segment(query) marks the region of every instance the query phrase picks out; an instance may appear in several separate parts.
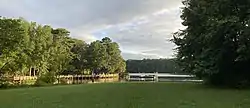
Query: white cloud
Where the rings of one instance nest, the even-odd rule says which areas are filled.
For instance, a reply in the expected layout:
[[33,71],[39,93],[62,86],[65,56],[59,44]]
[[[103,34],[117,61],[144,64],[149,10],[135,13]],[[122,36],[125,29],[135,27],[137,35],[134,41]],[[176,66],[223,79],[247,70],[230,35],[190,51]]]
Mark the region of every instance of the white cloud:
[[[130,54],[130,56],[134,55],[136,54],[142,56],[140,57],[162,58],[174,57],[174,44],[169,41],[172,37],[172,33],[182,28],[181,24],[181,20],[180,20],[178,11],[180,11],[178,7],[170,9],[166,13],[166,9],[146,15],[142,16],[138,16],[129,21],[119,24],[111,26],[113,27],[106,28],[95,32],[104,32],[114,40],[118,42],[122,47],[123,52],[127,55],[125,58]],[[138,22],[142,22],[144,21],[146,23],[136,23]],[[101,36],[101,34],[98,35]]]
[[170,12],[170,10],[168,9],[163,9],[154,13],[153,14],[154,16],[158,16],[166,14]]
[[41,24],[48,24],[54,27],[60,27],[69,29],[72,37],[74,37],[90,42],[103,37],[108,36],[119,43],[123,52],[124,57],[127,59],[131,58],[140,59],[144,57],[149,58],[172,57],[173,53],[174,44],[168,41],[172,37],[171,34],[181,28],[181,21],[179,17],[180,12],[181,0],[75,0],[71,1],[67,0],[44,0],[40,1],[26,0],[21,1],[19,0],[0,0],[0,11],[1,15],[9,17],[23,17],[28,20],[35,21]]

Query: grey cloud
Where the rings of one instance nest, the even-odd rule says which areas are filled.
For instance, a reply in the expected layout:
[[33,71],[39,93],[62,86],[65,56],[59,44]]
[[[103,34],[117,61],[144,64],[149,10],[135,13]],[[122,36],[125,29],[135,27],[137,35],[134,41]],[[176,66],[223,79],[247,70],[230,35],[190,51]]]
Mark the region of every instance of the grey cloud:
[[110,31],[109,36],[111,36],[113,40],[117,41],[122,47],[122,49],[134,51],[138,53],[152,55],[156,55],[164,57],[173,57],[174,55],[173,48],[174,50],[175,46],[172,42],[168,41],[172,38],[172,33],[176,31],[179,28],[181,28],[181,23],[180,25],[181,20],[179,18],[179,13],[176,11],[179,11],[178,6],[177,8],[168,12],[163,15],[157,16],[148,15],[147,18],[149,22],[144,24],[138,25],[137,24],[136,29],[128,29],[121,32],[117,32],[117,30],[108,30],[102,30],[108,32]]
[[[43,24],[48,24],[54,27],[61,27],[69,29],[71,32],[72,36],[90,42],[96,39],[100,39],[103,35],[111,37],[115,41],[117,41],[124,51],[122,55],[126,58],[140,58],[145,57],[149,58],[166,57],[171,57],[173,53],[174,44],[166,40],[171,39],[171,33],[180,28],[180,21],[178,9],[181,4],[181,0],[21,0],[0,0],[0,15],[10,17],[20,17]],[[125,52],[128,51],[138,52],[136,53]],[[104,31],[104,35],[100,33]]]
[[12,6],[6,10],[12,12],[22,10],[26,11],[29,15],[22,16],[31,20],[35,20],[44,23],[54,24],[60,26],[72,28],[79,26],[90,24],[116,24],[125,21],[134,17],[135,16],[150,13],[166,7],[171,7],[171,5],[176,6],[174,5],[179,4],[179,0],[52,0],[42,0],[38,1],[32,0],[26,0],[21,2],[20,0],[2,0],[0,3],[0,7]]
[[127,53],[123,52],[122,55],[123,56],[125,60],[131,59],[135,59],[140,60],[146,58],[154,59],[161,58],[157,55],[151,55],[143,54],[139,54]]

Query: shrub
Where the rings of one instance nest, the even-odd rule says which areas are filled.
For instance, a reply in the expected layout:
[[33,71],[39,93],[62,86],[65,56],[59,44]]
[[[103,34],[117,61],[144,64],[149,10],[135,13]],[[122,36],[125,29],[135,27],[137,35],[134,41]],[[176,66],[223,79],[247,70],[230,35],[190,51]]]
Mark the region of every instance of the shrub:
[[37,86],[44,86],[51,85],[49,84],[45,82],[44,82],[42,78],[38,78],[35,83],[34,85]]
[[8,88],[10,86],[15,85],[10,81],[11,80],[6,77],[1,77],[0,80],[0,88]]
[[12,85],[8,82],[0,82],[0,88],[7,88]]
[[56,80],[56,79],[55,75],[51,73],[49,73],[45,74],[45,75],[41,77],[43,81],[49,84],[53,84]]
[[39,77],[38,78],[36,81],[34,85],[37,86],[45,86],[54,84],[55,80],[56,82],[56,78],[53,74],[49,73],[47,73]]
[[59,78],[59,83],[64,85],[68,84],[67,81],[69,80],[62,78],[60,80]]

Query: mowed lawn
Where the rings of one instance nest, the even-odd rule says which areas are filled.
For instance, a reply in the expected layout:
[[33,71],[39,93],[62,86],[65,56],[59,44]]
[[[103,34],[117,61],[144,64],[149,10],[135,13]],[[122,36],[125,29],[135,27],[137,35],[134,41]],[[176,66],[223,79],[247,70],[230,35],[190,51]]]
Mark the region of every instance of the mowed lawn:
[[238,90],[220,89],[216,89],[205,87],[199,84],[181,83],[109,83],[105,84],[96,84],[74,85],[58,86],[50,87],[30,88],[14,89],[4,90],[0,90],[0,108],[250,108],[250,90]]

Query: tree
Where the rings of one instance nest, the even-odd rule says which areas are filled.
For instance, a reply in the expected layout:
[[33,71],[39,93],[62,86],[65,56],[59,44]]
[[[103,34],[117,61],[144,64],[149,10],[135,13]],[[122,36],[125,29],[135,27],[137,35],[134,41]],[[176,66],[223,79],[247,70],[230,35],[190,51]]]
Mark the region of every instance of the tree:
[[[70,37],[70,32],[63,28],[53,28],[47,25],[40,25],[34,22],[29,22],[22,18],[16,19],[8,18],[4,18],[0,17],[0,79],[2,80],[4,75],[29,75],[31,71],[35,72],[39,80],[36,82],[54,83],[56,75],[65,74],[82,74],[91,70],[98,73],[116,73],[125,71],[125,63],[120,53],[119,46],[118,44],[114,42],[108,37],[104,38],[100,41],[99,40],[95,41],[90,44],[86,44],[84,41],[76,39]],[[0,87],[2,82],[4,82],[0,80]]]
[[118,71],[122,72],[122,71],[124,72],[125,67],[125,63],[121,55],[121,51],[119,50],[119,46],[116,42],[112,42],[112,41],[110,38],[106,37],[100,41],[98,40],[91,43],[87,48],[87,61],[90,67],[92,70],[97,72],[98,73],[118,73]]
[[208,83],[216,85],[222,85],[237,86],[243,84],[250,84],[250,73],[246,71],[250,69],[247,65],[250,65],[249,52],[249,43],[250,33],[248,24],[250,23],[249,14],[248,14],[250,7],[250,2],[247,0],[235,1],[237,0],[186,0],[182,3],[186,6],[183,8],[181,17],[183,20],[183,25],[187,27],[186,29],[175,33],[173,41],[177,46],[177,57],[181,67],[184,71],[195,74],[202,79],[203,79]]
[[99,73],[100,73],[100,72],[107,64],[107,55],[105,47],[101,42],[101,41],[98,40],[93,42],[88,46],[87,51],[87,61],[89,65],[88,64],[89,68],[93,71],[91,72]]
[[126,63],[127,66],[126,67],[128,72],[135,73],[139,72],[150,73],[154,72],[165,73],[176,73],[181,74],[183,73],[179,70],[178,69],[178,64],[177,64],[175,59],[144,59],[142,60],[127,60]]
[[75,39],[71,40],[73,41],[73,47],[72,45],[71,51],[73,54],[72,60],[70,62],[70,67],[67,67],[70,69],[66,70],[76,74],[81,74],[85,72],[87,72],[88,68],[87,59],[86,60],[87,55],[86,52],[87,54],[86,49],[87,45],[84,41]]
[[121,69],[125,67],[124,64],[125,64],[123,59],[121,55],[121,50],[120,52],[119,46],[116,42],[112,42],[112,40],[110,38],[106,37],[104,37],[101,42],[104,44],[102,45],[105,45],[107,55],[106,58],[107,62],[106,67],[105,65],[107,71],[113,73],[117,71],[124,71],[124,69]]
[[23,23],[22,20],[18,19],[14,19],[0,18],[0,53],[1,51],[0,60],[0,77],[5,72],[9,72],[8,74],[15,74],[13,73],[9,73],[11,72],[15,70],[15,71],[19,69],[16,68],[16,65],[13,65],[16,60],[20,58],[18,57],[21,55],[26,43],[25,43],[27,39],[27,35],[25,32],[25,27],[21,24]]

